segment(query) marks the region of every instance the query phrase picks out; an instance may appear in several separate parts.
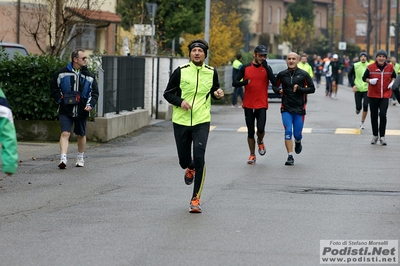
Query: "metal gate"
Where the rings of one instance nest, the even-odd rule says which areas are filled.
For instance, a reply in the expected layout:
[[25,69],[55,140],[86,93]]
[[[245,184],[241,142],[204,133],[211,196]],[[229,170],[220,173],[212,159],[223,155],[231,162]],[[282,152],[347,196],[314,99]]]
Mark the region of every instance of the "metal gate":
[[119,114],[119,112],[124,110],[131,111],[137,108],[144,108],[145,85],[145,58],[141,58],[128,56],[102,56],[102,67],[104,71],[104,113],[114,113]]

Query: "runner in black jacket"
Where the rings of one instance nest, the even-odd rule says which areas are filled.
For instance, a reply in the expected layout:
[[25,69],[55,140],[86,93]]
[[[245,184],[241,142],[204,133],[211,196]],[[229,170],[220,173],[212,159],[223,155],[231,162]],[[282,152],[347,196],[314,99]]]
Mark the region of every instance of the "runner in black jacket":
[[[286,61],[289,68],[280,72],[277,77],[277,86],[273,86],[273,90],[277,93],[282,94],[281,107],[282,120],[285,130],[285,144],[288,154],[288,158],[285,165],[294,165],[293,150],[293,146],[292,135],[295,139],[295,150],[296,154],[300,153],[302,149],[301,141],[302,137],[302,132],[306,112],[307,94],[316,92],[313,81],[309,74],[305,71],[297,67],[297,63],[299,62],[299,55],[293,52],[288,54]],[[282,88],[278,87],[282,84]]]

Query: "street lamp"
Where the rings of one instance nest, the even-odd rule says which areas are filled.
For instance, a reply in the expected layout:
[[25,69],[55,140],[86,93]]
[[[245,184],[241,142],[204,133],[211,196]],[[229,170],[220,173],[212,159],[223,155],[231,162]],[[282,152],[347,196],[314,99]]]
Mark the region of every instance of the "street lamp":
[[151,25],[152,30],[151,35],[151,46],[150,44],[151,51],[151,55],[154,55],[154,31],[155,33],[154,26],[154,20],[156,12],[158,5],[155,3],[146,3],[147,10],[151,19],[152,24]]

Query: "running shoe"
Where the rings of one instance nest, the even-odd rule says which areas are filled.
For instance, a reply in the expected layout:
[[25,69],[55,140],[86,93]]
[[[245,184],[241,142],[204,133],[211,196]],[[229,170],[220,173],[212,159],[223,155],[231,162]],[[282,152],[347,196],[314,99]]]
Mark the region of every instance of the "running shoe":
[[360,112],[360,110],[356,110],[356,114],[359,114]]
[[189,211],[191,213],[201,213],[202,211],[200,204],[200,199],[196,197],[193,197],[190,204]]
[[365,129],[364,123],[362,121],[360,124],[360,129]]
[[67,159],[63,158],[62,158],[59,163],[58,165],[59,169],[65,169],[67,165]]
[[254,155],[250,155],[248,160],[247,161],[248,164],[255,164],[256,162],[256,156]]
[[75,167],[84,167],[84,158],[82,157],[77,157],[77,160],[75,165],[77,166]]
[[193,182],[194,181],[195,169],[191,169],[187,168],[186,169],[184,177],[184,180],[186,185],[191,185]]
[[302,150],[302,146],[301,141],[295,141],[295,152],[296,154],[300,154]]
[[386,139],[385,141],[385,137],[382,137],[378,140],[380,140],[380,144],[384,146],[388,145],[387,144]]
[[285,161],[285,165],[294,165],[294,159],[292,155],[289,155],[286,162]]
[[263,142],[262,142],[258,144],[258,153],[262,156],[264,156],[266,153],[265,146]]
[[373,136],[372,140],[371,141],[372,146],[373,145],[377,143],[378,139],[378,136]]

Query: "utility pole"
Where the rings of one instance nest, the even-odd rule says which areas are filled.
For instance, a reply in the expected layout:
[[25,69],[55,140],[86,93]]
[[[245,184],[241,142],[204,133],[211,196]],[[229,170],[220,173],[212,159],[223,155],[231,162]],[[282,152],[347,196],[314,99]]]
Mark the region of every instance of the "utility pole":
[[368,4],[367,21],[367,32],[366,41],[367,47],[366,51],[369,56],[370,54],[370,40],[371,24],[371,0],[368,0]]
[[390,22],[391,18],[390,11],[391,0],[387,0],[387,18],[386,31],[387,35],[386,40],[386,50],[389,55],[391,55],[390,42]]
[[[345,12],[346,0],[343,0],[342,5],[342,28],[341,41],[344,42],[345,40]],[[340,52],[340,57],[341,55],[340,59],[344,58],[343,57],[343,55],[344,51],[342,49]]]
[[154,55],[154,35],[155,31],[154,26],[154,21],[156,13],[156,12],[158,5],[155,3],[146,3],[147,8],[149,15],[149,16],[151,19],[151,42],[150,46],[151,50],[151,55]]
[[373,49],[373,53],[374,55],[377,51],[378,43],[377,44],[378,36],[378,7],[378,0],[375,0],[374,3],[374,32]]
[[[210,36],[209,37],[210,26],[210,1],[212,0],[206,0],[205,13],[205,40],[209,45],[210,47],[210,40],[209,42]],[[205,64],[208,64],[208,56],[205,60]],[[210,55],[210,53],[207,54]]]
[[332,9],[331,12],[331,37],[330,35],[331,39],[330,42],[331,48],[330,46],[331,54],[335,53],[334,52],[334,45],[335,47],[334,42],[334,8],[335,10],[334,0],[332,0],[331,9]]
[[395,33],[394,42],[395,46],[394,51],[394,55],[396,58],[397,61],[398,59],[398,48],[399,30],[399,0],[397,0],[396,3],[396,16]]

